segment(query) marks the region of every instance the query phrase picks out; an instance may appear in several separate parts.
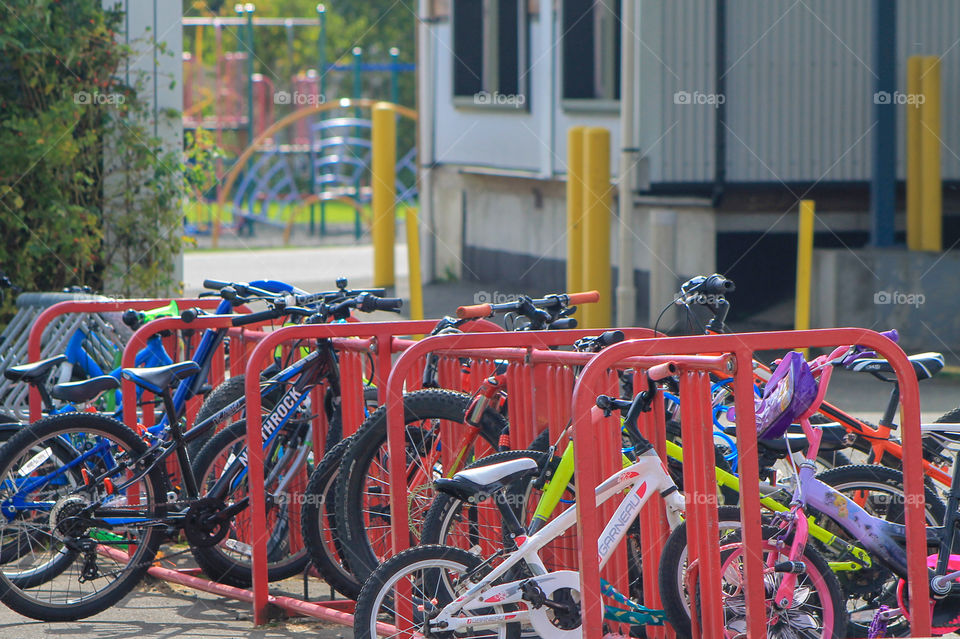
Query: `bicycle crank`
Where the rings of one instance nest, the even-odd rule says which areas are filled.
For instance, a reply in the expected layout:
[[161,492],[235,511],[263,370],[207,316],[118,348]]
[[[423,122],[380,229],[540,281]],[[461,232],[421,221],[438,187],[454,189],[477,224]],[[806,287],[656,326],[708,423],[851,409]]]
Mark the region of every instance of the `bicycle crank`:
[[582,621],[580,601],[580,575],[574,571],[565,570],[553,572],[527,580],[520,586],[523,590],[523,598],[529,605],[529,620],[538,636],[562,639],[578,639],[582,637]]

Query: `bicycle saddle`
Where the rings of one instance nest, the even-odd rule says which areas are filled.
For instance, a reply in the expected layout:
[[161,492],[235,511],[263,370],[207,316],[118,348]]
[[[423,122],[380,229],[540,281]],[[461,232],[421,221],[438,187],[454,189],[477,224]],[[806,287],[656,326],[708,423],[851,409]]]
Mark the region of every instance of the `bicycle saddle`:
[[35,362],[11,367],[4,371],[4,376],[11,381],[25,381],[32,384],[41,381],[49,372],[53,367],[66,360],[66,355],[60,353],[60,355]]
[[90,401],[104,391],[118,388],[120,384],[119,380],[109,375],[106,375],[76,382],[61,383],[54,386],[51,391],[51,396],[57,399],[74,404]]
[[532,459],[526,457],[466,470],[457,473],[451,478],[441,478],[434,481],[435,490],[443,492],[463,501],[479,501],[483,499],[520,478],[537,470],[537,463]]
[[170,387],[173,382],[189,377],[200,371],[200,365],[193,361],[186,361],[165,366],[141,368],[126,368],[122,370],[123,378],[129,380],[151,392],[158,394]]
[[[935,352],[929,352],[907,356],[912,365],[917,377],[918,381],[931,378],[939,372],[944,366],[943,354]],[[848,370],[876,373],[878,372],[893,373],[893,368],[886,359],[878,358],[860,358],[847,365]]]

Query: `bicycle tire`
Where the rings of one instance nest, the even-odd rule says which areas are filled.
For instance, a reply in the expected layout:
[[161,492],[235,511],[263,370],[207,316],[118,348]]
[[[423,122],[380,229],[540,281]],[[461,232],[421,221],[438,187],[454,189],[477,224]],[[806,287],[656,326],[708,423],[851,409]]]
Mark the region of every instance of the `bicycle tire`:
[[[904,523],[902,504],[905,502],[902,473],[894,469],[875,465],[850,465],[821,472],[817,475],[818,479],[844,494],[858,493],[860,505],[876,516],[886,514],[883,518],[896,523]],[[894,589],[899,578],[881,565],[876,563],[867,569],[838,573],[838,580],[848,596],[848,605],[857,612],[850,616],[847,632],[849,636],[866,636],[877,607],[883,603],[892,608],[897,607]],[[926,525],[941,525],[944,519],[947,508],[932,488],[925,485]],[[819,525],[840,537],[856,543],[841,527],[827,520],[816,509],[808,508],[808,514],[816,518]],[[909,632],[909,624],[904,617],[888,620],[887,631],[888,636],[902,636]],[[821,554],[829,559],[833,554],[830,549],[811,537],[810,542]],[[886,491],[888,497],[873,497],[878,492]],[[895,506],[884,513],[880,510],[891,505]],[[900,506],[895,505],[898,495],[900,499]],[[885,592],[885,586],[889,586],[891,592]]]
[[[389,522],[389,482],[380,479],[381,473],[370,473],[371,466],[381,458],[381,449],[386,452],[387,431],[386,406],[381,406],[358,430],[344,456],[336,486],[336,521],[339,538],[343,544],[348,565],[358,580],[363,582],[381,561],[374,549],[388,539],[389,523],[385,526],[370,526],[365,515],[372,514],[379,520]],[[432,450],[436,442],[431,439],[430,430],[422,430],[416,424],[425,421],[442,421],[463,424],[465,412],[471,400],[471,395],[440,389],[427,389],[403,395],[408,450],[416,453],[429,444]],[[495,451],[499,436],[506,426],[506,421],[500,414],[487,410],[480,420],[480,437]],[[365,512],[365,487],[368,480],[381,483],[370,491],[379,503],[375,511]],[[433,496],[432,485],[427,482],[418,487],[422,503]],[[410,524],[418,530],[418,523],[413,516]]]
[[[198,411],[193,425],[199,424],[211,416],[216,414],[237,400],[245,397],[245,374],[239,374],[231,377],[220,384],[207,395]],[[246,409],[245,404],[235,413],[227,417],[225,421],[217,425],[216,432],[207,432],[205,437],[199,437],[191,442],[186,446],[190,460],[196,460],[202,449],[214,436],[228,425],[245,416]],[[276,388],[262,397],[262,412],[267,413],[274,407],[282,395],[281,388]]]
[[324,581],[338,592],[348,598],[355,600],[359,595],[362,585],[349,569],[337,531],[333,491],[343,457],[352,439],[348,437],[342,440],[328,452],[311,476],[305,495],[304,504],[301,514],[302,535],[312,563]]
[[[151,524],[139,529],[130,525],[130,531],[137,530],[126,547],[135,546],[134,554],[122,563],[116,560],[119,566],[107,574],[100,572],[84,582],[89,594],[72,599],[68,597],[61,602],[41,601],[36,597],[59,594],[71,582],[69,577],[58,582],[56,590],[45,581],[34,587],[18,587],[10,573],[13,567],[8,564],[0,575],[0,601],[19,614],[44,621],[72,621],[94,615],[116,604],[133,590],[146,572],[155,557],[164,532]],[[147,445],[143,439],[119,421],[101,414],[89,413],[69,413],[45,418],[25,428],[0,449],[0,477],[7,478],[28,468],[29,461],[14,470],[22,456],[49,440],[72,434],[75,442],[81,435],[97,442],[107,441],[124,448],[116,457],[135,459],[147,452]],[[165,515],[166,483],[159,470],[153,469],[137,485],[137,503],[144,505],[151,520],[162,519]],[[81,493],[99,491],[104,484],[91,484],[57,499],[57,507],[68,497],[78,498]],[[89,593],[92,582],[112,576],[117,576],[101,589]],[[86,526],[77,538],[105,543],[103,539],[91,534]],[[130,508],[126,495],[115,495],[111,499],[124,499],[124,508]],[[107,562],[100,552],[91,556],[98,561]],[[58,539],[55,528],[46,534],[51,539]],[[68,515],[57,524],[62,525],[72,519]],[[118,526],[108,533],[117,535]]]
[[[685,580],[687,552],[686,521],[672,532],[664,546],[659,569],[659,587],[663,608],[678,637],[691,638],[691,621],[689,602],[684,584]],[[830,639],[842,637],[846,627],[846,612],[842,588],[824,558],[807,544],[801,559],[807,567],[807,572],[798,576],[798,583],[807,578],[817,598],[825,607],[824,617],[832,620],[830,628],[823,628],[822,636]],[[721,542],[722,546],[739,544],[742,549],[739,531],[741,518],[739,507],[721,506],[718,510],[719,527],[721,534],[728,533]],[[765,539],[777,532],[769,527],[763,527],[763,535]],[[729,550],[722,552],[721,559],[722,564],[731,559]],[[720,569],[724,578],[734,577],[733,571]],[[729,616],[725,614],[725,623],[731,623]],[[765,550],[773,552],[773,548],[765,545]]]
[[[21,588],[28,588],[45,581],[56,576],[66,569],[73,560],[72,556],[55,557],[49,566],[37,570],[32,573],[25,573],[21,571],[10,575],[11,582]],[[31,545],[31,537],[29,533],[7,541],[0,540],[0,566],[16,560],[23,556],[23,552],[28,552]],[[77,452],[65,442],[58,440],[51,442],[51,450],[60,465],[66,467],[69,462],[77,457]],[[6,443],[23,428],[18,427],[14,430],[7,430],[8,424],[0,425],[0,441]],[[79,485],[84,482],[79,472],[72,472],[71,476],[75,485]]]
[[[243,561],[238,557],[249,556],[249,528],[243,527],[249,525],[250,507],[234,518],[227,536],[219,544],[208,546],[191,545],[191,552],[204,573],[215,581],[239,587],[249,587],[252,583],[252,566],[249,558]],[[290,554],[290,520],[296,516],[289,510],[300,506],[294,494],[286,493],[287,497],[268,512],[268,524],[271,535],[267,545],[268,555],[268,579],[272,582],[295,576],[303,572],[310,561],[305,547]],[[235,456],[246,447],[246,421],[242,420],[229,425],[216,434],[203,448],[194,465],[194,473],[202,494],[205,479],[213,480],[226,465],[218,466],[219,460],[230,460],[231,455]],[[293,428],[286,423],[281,432],[264,457],[269,460],[281,444],[285,433],[293,433]],[[237,487],[239,497],[248,494],[248,485],[246,480]],[[267,462],[263,476],[268,477],[271,465]]]
[[[391,603],[393,584],[403,578],[405,571],[421,570],[428,571],[423,578],[414,580],[416,584],[437,584],[439,590],[422,594],[415,600],[425,602],[420,605],[444,606],[453,599],[447,580],[453,572],[468,573],[480,566],[481,558],[460,549],[434,545],[425,545],[407,549],[377,567],[365,582],[357,601],[354,617],[354,638],[359,639],[377,639],[376,623],[380,619],[381,611],[386,615],[392,612]],[[499,627],[495,636],[499,639],[518,639],[520,635],[520,623],[508,623]],[[458,637],[494,637],[489,633],[457,634]],[[491,606],[492,611],[513,611],[501,607]],[[416,614],[418,606],[411,604]]]

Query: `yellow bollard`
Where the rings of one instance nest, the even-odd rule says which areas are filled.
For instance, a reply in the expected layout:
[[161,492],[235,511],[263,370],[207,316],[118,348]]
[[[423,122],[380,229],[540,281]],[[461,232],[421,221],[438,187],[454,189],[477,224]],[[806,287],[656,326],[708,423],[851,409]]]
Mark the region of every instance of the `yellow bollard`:
[[[922,105],[907,102],[905,120],[906,126],[906,235],[908,250],[920,250],[922,230],[921,187],[922,173],[920,147],[920,122]],[[921,94],[921,56],[908,57],[907,70],[907,83],[906,87],[908,96],[917,96]]]
[[583,305],[583,326],[590,328],[610,327],[612,320],[611,220],[612,214],[612,190],[610,168],[610,134],[608,130],[598,127],[590,127],[584,132],[583,195],[583,257],[584,265],[582,285],[586,289],[596,289],[600,294],[599,303]]
[[372,168],[371,175],[372,197],[372,222],[371,231],[374,255],[373,286],[378,287],[391,287],[395,284],[394,261],[395,228],[396,140],[396,124],[395,113],[387,103],[379,103],[373,107],[372,120]]
[[[811,284],[812,257],[814,234],[815,204],[813,200],[801,200],[799,208],[798,233],[798,251],[796,277],[795,308],[795,330],[805,330],[810,328]],[[808,349],[803,349],[804,356],[808,355]]]
[[583,228],[582,224],[583,208],[583,140],[586,127],[576,126],[570,128],[568,132],[566,200],[567,210],[567,247],[566,288],[567,292],[578,292],[584,290],[583,281]]
[[942,193],[940,100],[941,100],[939,59],[932,56],[922,58],[920,84],[924,100],[920,110],[920,136],[921,178],[920,209],[921,251],[942,251]]
[[408,258],[410,320],[420,320],[424,318],[423,311],[423,304],[419,236],[418,209],[413,207],[406,208],[405,221]]

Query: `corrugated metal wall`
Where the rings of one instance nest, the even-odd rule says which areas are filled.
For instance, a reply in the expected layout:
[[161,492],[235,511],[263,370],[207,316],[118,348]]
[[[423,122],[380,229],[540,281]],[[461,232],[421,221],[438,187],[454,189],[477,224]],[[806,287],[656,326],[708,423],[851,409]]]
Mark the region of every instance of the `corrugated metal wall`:
[[[726,181],[742,183],[869,181],[874,91],[871,44],[872,0],[726,0],[725,140]],[[640,16],[638,128],[640,147],[649,158],[649,180],[654,183],[710,183],[715,177],[716,110],[710,100],[716,101],[716,0],[642,0]],[[566,129],[578,123],[609,127],[617,140],[618,119],[615,112],[565,110],[559,95],[559,54],[546,44],[539,28],[531,33],[531,59],[538,61],[531,75],[531,95],[542,95],[539,86],[554,77],[554,104],[534,103],[530,114],[487,113],[453,107],[449,85],[449,24],[434,25],[434,36],[444,45],[437,47],[437,147],[445,162],[534,170],[540,163],[539,144],[550,144],[554,172],[564,173]],[[905,92],[908,55],[942,55],[943,179],[960,179],[960,81],[960,0],[900,0],[897,4],[897,88]],[[898,177],[904,178],[905,105],[897,109]],[[535,121],[546,116],[545,108],[553,109],[553,140],[540,139]],[[681,92],[691,103],[676,103]]]
[[731,0],[727,19],[728,47],[727,83],[728,107],[727,179],[739,182],[768,181],[819,181],[862,180],[868,177],[873,73],[870,67],[870,0],[749,0]]
[[642,77],[641,104],[649,103],[651,97],[659,95],[658,126],[653,128],[646,124],[641,124],[644,140],[641,146],[655,157],[660,154],[659,160],[651,163],[651,180],[658,182],[711,182],[714,178],[715,167],[713,145],[715,137],[716,107],[709,103],[708,96],[715,93],[715,35],[716,3],[699,0],[678,0],[664,3],[642,3],[641,21],[645,40],[648,35],[658,38],[656,47],[640,47]]
[[[909,56],[920,55],[940,55],[942,96],[941,111],[942,121],[941,138],[945,147],[941,155],[944,179],[960,179],[960,120],[957,116],[960,111],[960,0],[902,0],[898,4],[897,63],[897,79],[899,90],[905,90],[906,78],[906,61]],[[904,118],[901,109],[898,113],[898,175],[902,178],[906,172],[902,142],[905,138]]]
[[[872,1],[866,0],[727,0],[725,92],[726,108],[726,179],[732,182],[869,181],[874,76],[871,51]],[[651,179],[655,182],[709,182],[714,176],[715,111],[708,105],[676,104],[676,91],[711,93],[716,91],[715,67],[716,3],[703,0],[679,0],[669,3],[645,2],[642,15],[644,43],[652,46],[641,51],[641,115],[642,147],[651,151]],[[956,0],[903,0],[897,4],[898,89],[905,92],[907,55],[941,55],[944,179],[960,179],[960,119],[952,117],[960,108],[960,3]],[[904,175],[904,107],[897,110],[899,177]]]

